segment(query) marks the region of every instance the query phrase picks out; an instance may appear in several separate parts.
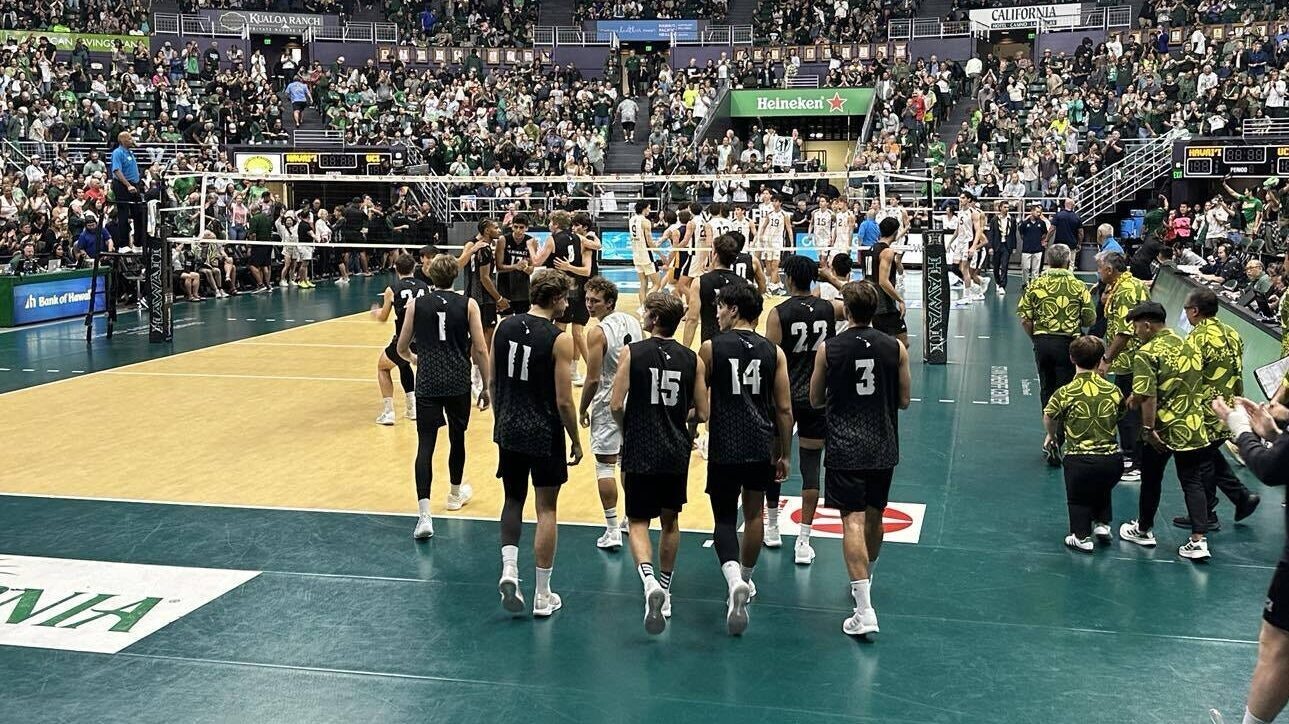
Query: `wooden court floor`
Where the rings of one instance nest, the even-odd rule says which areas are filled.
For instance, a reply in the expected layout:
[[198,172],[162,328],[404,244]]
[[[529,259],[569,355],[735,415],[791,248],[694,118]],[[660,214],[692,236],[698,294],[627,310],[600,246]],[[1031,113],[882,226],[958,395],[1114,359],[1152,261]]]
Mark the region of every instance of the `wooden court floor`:
[[[641,628],[639,583],[626,552],[604,553],[593,546],[601,513],[589,459],[574,470],[560,502],[562,529],[555,581],[567,604],[550,622],[509,618],[496,606],[496,517],[500,504],[489,412],[472,419],[467,476],[477,496],[459,515],[442,512],[447,470],[436,462],[436,537],[428,543],[412,542],[414,425],[401,419],[394,428],[376,426],[375,358],[393,329],[356,314],[380,284],[360,292],[319,287],[313,324],[228,329],[218,321],[289,313],[299,297],[237,299],[183,337],[182,353],[148,359],[79,360],[89,372],[42,385],[14,383],[0,398],[0,435],[15,441],[0,472],[0,700],[32,721],[379,721],[772,722],[1207,722],[1207,707],[1237,712],[1254,661],[1260,602],[1284,538],[1280,495],[1252,482],[1268,501],[1247,522],[1232,526],[1226,505],[1211,564],[1195,566],[1174,555],[1185,532],[1161,527],[1155,551],[1115,542],[1089,558],[1061,546],[1066,524],[1061,476],[1040,461],[1037,393],[1031,351],[1014,318],[1015,295],[954,312],[949,366],[913,365],[914,403],[901,419],[903,455],[891,497],[918,517],[916,542],[888,544],[873,587],[883,632],[865,645],[839,633],[848,605],[839,544],[822,537],[813,567],[793,566],[790,547],[762,553],[750,633],[736,640],[722,634],[722,583],[707,541],[710,528],[701,458],[694,456],[678,573],[676,617],[663,637],[647,637]],[[70,560],[171,568],[174,575],[245,580],[156,631],[121,646],[90,623],[74,630],[115,651],[13,643],[13,627],[46,634],[37,616],[18,615],[11,575],[25,566],[53,571]],[[43,343],[74,360],[74,345],[33,340],[56,329],[0,336],[0,367],[32,366]],[[1137,487],[1121,484],[1115,491],[1116,521],[1132,516]],[[1161,516],[1181,511],[1181,497],[1169,474]],[[66,595],[99,589],[72,574],[59,574]],[[149,567],[111,579],[117,583],[165,580]],[[795,470],[784,494],[797,495]]]

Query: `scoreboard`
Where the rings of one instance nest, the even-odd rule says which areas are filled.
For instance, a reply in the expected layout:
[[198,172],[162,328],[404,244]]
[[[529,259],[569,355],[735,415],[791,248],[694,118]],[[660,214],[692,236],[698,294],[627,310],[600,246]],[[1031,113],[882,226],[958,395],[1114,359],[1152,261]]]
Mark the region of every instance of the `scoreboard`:
[[1216,139],[1203,139],[1184,146],[1180,155],[1174,151],[1174,178],[1220,178],[1230,175],[1234,177],[1256,177],[1289,176],[1289,145],[1246,145],[1226,144]]
[[283,154],[283,171],[289,174],[381,174],[380,168],[383,162],[388,162],[393,165],[402,165],[402,153],[385,151],[376,152],[356,151],[342,151],[340,152],[287,152]]

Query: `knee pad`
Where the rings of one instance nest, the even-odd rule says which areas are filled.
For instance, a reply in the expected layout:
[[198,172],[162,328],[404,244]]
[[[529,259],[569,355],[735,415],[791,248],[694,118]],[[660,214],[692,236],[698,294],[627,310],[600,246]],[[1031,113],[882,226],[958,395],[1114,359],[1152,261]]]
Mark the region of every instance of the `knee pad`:
[[597,479],[614,478],[616,471],[616,463],[602,463],[597,460],[595,464],[595,468]]

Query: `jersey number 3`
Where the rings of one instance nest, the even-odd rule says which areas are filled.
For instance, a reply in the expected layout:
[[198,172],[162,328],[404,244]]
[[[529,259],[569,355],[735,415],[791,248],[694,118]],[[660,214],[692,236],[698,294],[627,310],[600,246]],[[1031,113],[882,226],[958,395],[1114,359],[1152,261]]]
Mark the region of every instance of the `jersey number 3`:
[[873,395],[876,391],[874,370],[876,362],[872,359],[860,359],[855,361],[855,369],[859,376],[856,386],[856,395],[865,396]]

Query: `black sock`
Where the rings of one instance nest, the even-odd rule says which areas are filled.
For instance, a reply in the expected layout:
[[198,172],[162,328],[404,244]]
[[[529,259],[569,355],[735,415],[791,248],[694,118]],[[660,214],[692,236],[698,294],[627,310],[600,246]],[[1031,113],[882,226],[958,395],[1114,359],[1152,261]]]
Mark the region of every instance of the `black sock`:
[[799,470],[803,480],[802,485],[803,489],[819,489],[822,449],[815,449],[799,448]]

